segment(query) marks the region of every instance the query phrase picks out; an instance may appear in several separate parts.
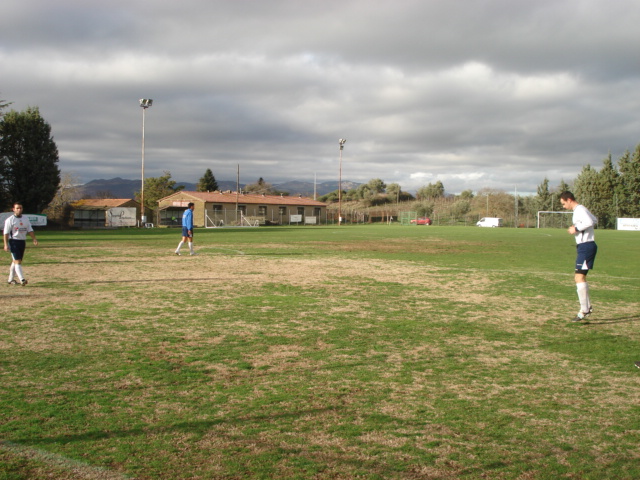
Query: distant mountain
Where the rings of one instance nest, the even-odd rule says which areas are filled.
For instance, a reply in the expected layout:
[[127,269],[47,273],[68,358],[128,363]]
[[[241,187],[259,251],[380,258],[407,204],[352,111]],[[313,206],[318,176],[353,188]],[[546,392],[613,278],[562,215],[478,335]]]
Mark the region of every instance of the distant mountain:
[[[99,179],[93,180],[81,186],[83,197],[104,198],[134,198],[136,192],[140,190],[141,184],[140,180],[130,180],[118,177],[110,179]],[[291,181],[272,185],[276,190],[294,195],[300,195],[313,197],[314,191],[314,184],[310,182]],[[337,190],[338,186],[337,180],[315,184],[315,190],[318,197]],[[229,190],[236,191],[236,181],[217,181],[220,190],[223,191]],[[347,181],[342,181],[342,189],[346,191],[359,187],[360,183]],[[196,190],[197,186],[195,183],[183,182],[177,182],[176,185],[184,185],[184,190]],[[244,188],[245,184],[240,184],[240,188]]]
[[140,180],[127,180],[117,177],[109,180],[101,179],[93,180],[81,186],[83,197],[106,198],[134,198],[134,192],[140,190],[141,184]]
[[[141,181],[124,179],[117,177],[115,178],[106,180],[104,179],[93,180],[81,186],[83,197],[106,198],[134,198],[136,192],[140,191],[141,185]],[[221,190],[236,190],[236,182],[224,181],[217,182]],[[183,185],[185,190],[196,190],[198,184],[186,182],[177,182],[176,185]]]

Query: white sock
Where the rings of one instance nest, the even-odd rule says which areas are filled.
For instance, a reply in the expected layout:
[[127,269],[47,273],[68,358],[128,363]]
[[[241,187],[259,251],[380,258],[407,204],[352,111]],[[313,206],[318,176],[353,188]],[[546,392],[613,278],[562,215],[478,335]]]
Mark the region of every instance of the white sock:
[[15,263],[12,262],[10,268],[9,276],[8,281],[11,282],[14,280],[15,272]]
[[590,308],[589,288],[587,282],[577,283],[576,287],[582,313],[588,313]]
[[22,269],[21,264],[15,264],[15,272],[18,276],[18,277],[22,282],[24,279],[24,275]]
[[179,253],[181,248],[184,243],[185,242],[181,241],[180,242],[175,252],[175,253]]
[[194,253],[193,246],[193,242],[188,242],[189,247],[191,255],[192,254]]

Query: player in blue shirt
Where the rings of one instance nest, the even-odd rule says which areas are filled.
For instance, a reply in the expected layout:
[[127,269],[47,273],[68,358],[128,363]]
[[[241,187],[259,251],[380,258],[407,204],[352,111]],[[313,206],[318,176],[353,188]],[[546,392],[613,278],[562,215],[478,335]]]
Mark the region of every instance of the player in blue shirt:
[[175,252],[176,255],[181,255],[180,250],[184,243],[187,242],[190,250],[190,255],[196,255],[193,249],[193,211],[195,207],[194,203],[190,202],[187,209],[184,212],[182,218],[182,238]]

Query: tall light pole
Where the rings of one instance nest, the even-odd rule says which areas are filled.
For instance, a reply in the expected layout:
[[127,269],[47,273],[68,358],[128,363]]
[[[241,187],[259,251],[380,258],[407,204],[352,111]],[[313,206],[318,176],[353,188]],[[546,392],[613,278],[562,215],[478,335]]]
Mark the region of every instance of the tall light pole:
[[339,139],[339,152],[340,156],[339,167],[339,224],[340,226],[342,222],[341,205],[341,195],[342,189],[341,185],[342,169],[342,153],[346,139]]
[[145,226],[146,220],[144,202],[144,169],[145,147],[145,113],[147,108],[151,107],[153,103],[153,99],[140,99],[139,102],[142,109],[142,158],[141,181],[141,226]]

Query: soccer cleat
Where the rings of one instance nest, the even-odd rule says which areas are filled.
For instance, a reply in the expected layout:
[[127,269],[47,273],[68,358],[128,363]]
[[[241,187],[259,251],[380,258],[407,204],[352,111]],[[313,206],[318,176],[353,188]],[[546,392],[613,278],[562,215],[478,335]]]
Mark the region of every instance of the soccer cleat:
[[579,322],[586,319],[593,311],[592,307],[589,307],[589,311],[588,312],[584,312],[580,311],[574,318],[572,321],[575,322]]
[[182,255],[178,252],[175,252],[174,251],[175,255],[179,256]]
[[640,361],[636,361],[638,362],[635,362],[635,366],[638,368],[640,368]]
[[7,281],[8,285],[16,285],[18,282],[14,279],[10,280]]
[[29,282],[25,279],[22,279],[20,282],[20,283],[22,286],[26,286],[28,283]]
[[199,254],[197,252],[193,252],[189,254],[192,256],[195,256]]

